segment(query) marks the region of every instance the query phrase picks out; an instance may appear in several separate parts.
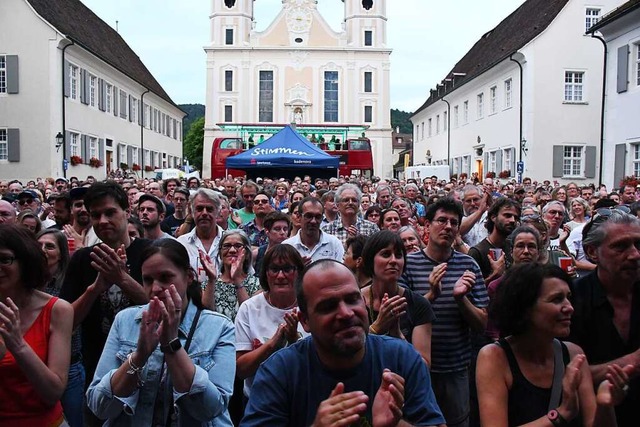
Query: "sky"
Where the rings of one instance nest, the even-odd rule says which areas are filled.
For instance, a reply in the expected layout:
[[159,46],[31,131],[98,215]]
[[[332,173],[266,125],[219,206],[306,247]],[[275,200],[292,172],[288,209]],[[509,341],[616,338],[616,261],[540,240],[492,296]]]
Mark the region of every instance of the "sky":
[[[493,28],[525,1],[518,0],[387,0],[387,46],[392,48],[391,60],[390,107],[411,112],[417,110],[428,97],[429,90],[439,83],[481,36]],[[206,57],[203,48],[209,41],[211,4],[213,0],[82,0],[90,9],[111,26],[116,28],[116,20],[119,33],[136,53],[174,101],[180,104],[205,102]],[[264,30],[281,9],[282,0],[255,0],[256,30]],[[318,0],[318,10],[334,29],[340,29],[344,13],[342,0]]]

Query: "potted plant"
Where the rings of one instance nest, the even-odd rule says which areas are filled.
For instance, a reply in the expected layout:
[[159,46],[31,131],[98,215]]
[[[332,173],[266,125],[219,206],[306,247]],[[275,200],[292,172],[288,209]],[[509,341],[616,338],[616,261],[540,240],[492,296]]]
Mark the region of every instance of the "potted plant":
[[72,166],[74,166],[82,163],[82,159],[81,156],[74,155],[70,157],[70,162]]
[[153,167],[149,165],[145,165],[144,170],[147,172],[151,172],[155,169]]
[[131,170],[132,169],[134,171],[139,171],[141,170],[141,166],[139,164],[135,163],[134,164],[133,162]]
[[103,164],[103,162],[99,159],[95,157],[91,157],[89,161],[90,166],[97,168],[101,167]]
[[128,168],[129,168],[127,163],[123,162],[121,162],[120,165],[120,169],[122,169],[124,171],[128,170]]
[[496,177],[496,176],[495,172],[491,171],[490,171],[486,173],[485,178],[490,178],[492,179]]
[[504,179],[509,178],[511,175],[511,171],[509,170],[504,170],[500,172],[498,176],[500,177],[498,178]]

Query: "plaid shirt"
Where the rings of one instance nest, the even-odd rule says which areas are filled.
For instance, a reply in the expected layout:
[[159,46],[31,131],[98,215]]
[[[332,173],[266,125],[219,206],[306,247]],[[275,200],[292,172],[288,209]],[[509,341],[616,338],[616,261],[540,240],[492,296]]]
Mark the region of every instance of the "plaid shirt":
[[[338,238],[344,246],[346,242],[350,235],[347,228],[342,224],[341,218],[337,218],[337,219],[328,224],[321,227],[324,232],[331,234]],[[375,223],[359,218],[357,218],[355,225],[358,234],[369,236],[379,231],[379,227]]]

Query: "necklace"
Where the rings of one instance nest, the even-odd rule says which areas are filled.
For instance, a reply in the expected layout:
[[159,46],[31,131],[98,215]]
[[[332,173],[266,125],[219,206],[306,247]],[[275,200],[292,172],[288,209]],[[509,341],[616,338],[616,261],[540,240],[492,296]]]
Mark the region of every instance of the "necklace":
[[294,301],[292,304],[285,308],[282,308],[278,307],[272,303],[270,297],[270,293],[268,292],[266,292],[266,299],[269,304],[270,305],[281,310],[289,310],[297,306],[297,301]]

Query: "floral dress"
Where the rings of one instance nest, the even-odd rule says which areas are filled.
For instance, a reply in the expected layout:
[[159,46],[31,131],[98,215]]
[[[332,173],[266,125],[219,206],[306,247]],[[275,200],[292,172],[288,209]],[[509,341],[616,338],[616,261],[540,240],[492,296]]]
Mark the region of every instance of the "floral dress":
[[[216,312],[220,313],[226,316],[234,323],[239,306],[237,296],[237,292],[234,284],[225,282],[218,278],[215,283],[215,302]],[[249,275],[242,283],[250,297],[260,289],[259,278],[254,275]]]

